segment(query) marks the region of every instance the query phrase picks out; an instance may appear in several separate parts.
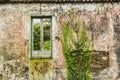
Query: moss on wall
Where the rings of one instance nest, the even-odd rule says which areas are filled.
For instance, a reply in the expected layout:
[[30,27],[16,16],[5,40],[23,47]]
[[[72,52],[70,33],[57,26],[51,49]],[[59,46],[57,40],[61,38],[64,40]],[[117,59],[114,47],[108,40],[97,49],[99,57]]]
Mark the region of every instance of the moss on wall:
[[50,75],[47,75],[47,78],[50,78],[48,79],[52,78],[52,74],[54,74],[52,72],[54,68],[53,65],[53,60],[51,59],[32,59],[34,60],[30,60],[30,74],[32,77],[32,79],[30,80],[35,80],[33,79],[38,80],[45,80],[46,76],[47,73],[48,74]]

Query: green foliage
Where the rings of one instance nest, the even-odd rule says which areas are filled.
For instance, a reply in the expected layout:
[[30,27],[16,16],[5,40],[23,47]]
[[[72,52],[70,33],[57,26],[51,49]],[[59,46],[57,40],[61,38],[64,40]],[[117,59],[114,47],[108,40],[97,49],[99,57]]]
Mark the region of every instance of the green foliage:
[[90,69],[91,53],[90,42],[87,35],[87,27],[85,24],[82,28],[81,26],[81,22],[79,17],[75,22],[74,18],[75,20],[75,16],[74,12],[69,12],[71,13],[69,17],[70,17],[69,24],[67,23],[62,24],[62,28],[63,36],[61,38],[63,50],[66,60],[67,64],[67,68],[68,80],[90,80]]
[[46,50],[50,50],[50,41],[44,41],[44,45],[43,49]]
[[34,50],[40,50],[40,27],[39,23],[36,23],[32,26],[34,26]]
[[[34,26],[34,50],[40,50],[40,37],[41,39],[40,34],[41,36],[40,32],[41,34],[40,25],[39,23],[36,23],[32,26]],[[44,40],[43,47],[44,50],[50,50],[50,40]],[[50,33],[49,34],[50,27],[48,24],[44,25],[43,29],[44,27],[44,31],[48,32],[45,34],[44,32],[44,35],[49,35]]]

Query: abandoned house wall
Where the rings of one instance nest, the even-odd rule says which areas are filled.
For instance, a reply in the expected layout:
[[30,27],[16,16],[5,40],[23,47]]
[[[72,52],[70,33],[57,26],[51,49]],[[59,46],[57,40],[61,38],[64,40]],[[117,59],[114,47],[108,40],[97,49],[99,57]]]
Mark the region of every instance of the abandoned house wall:
[[[79,3],[72,3],[74,4],[69,3],[65,4],[66,3],[57,4],[53,3],[49,4],[41,3],[31,3],[27,4],[23,3],[17,3],[13,4],[11,3],[9,4],[0,4],[0,56],[0,79],[7,80],[28,80],[29,75],[29,68],[30,42],[30,37],[31,16],[46,15],[52,15],[52,17],[54,17],[52,21],[54,26],[52,35],[53,35],[53,57],[53,62],[57,59],[56,64],[58,65],[52,65],[53,71],[50,72],[50,74],[54,74],[54,67],[57,66],[59,67],[61,71],[63,76],[62,77],[58,75],[59,78],[63,79],[67,77],[65,71],[66,71],[64,55],[62,53],[61,42],[55,37],[59,37],[60,34],[61,36],[61,23],[69,21],[69,10],[74,9],[77,17],[79,15],[82,21],[82,25],[83,23],[87,24],[89,37],[92,45],[93,50],[91,68],[92,73],[91,74],[92,79],[99,80],[119,80],[120,78],[120,58],[119,60],[120,52],[120,3],[83,3],[85,4]],[[49,76],[51,77],[45,78],[46,79],[50,78],[50,80],[52,80],[54,76],[53,77]]]

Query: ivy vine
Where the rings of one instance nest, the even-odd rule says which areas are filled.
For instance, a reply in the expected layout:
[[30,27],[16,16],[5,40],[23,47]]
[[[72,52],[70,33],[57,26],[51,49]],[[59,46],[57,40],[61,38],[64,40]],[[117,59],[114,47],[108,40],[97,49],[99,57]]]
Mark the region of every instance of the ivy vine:
[[64,53],[67,64],[67,70],[68,80],[90,80],[90,67],[91,57],[91,53],[92,51],[90,46],[90,42],[87,35],[87,26],[85,25],[81,26],[81,21],[80,16],[77,20],[75,17],[75,15],[74,11],[71,10],[69,17],[69,21],[66,23],[65,21],[62,25],[62,32],[63,32],[61,37],[63,52]]

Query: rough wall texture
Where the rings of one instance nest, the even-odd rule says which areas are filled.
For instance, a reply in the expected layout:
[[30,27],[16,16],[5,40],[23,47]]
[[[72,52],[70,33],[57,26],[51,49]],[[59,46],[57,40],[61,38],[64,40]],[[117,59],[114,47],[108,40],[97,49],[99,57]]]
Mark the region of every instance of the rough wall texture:
[[[61,33],[60,31],[62,22],[64,21],[68,22],[69,18],[68,16],[69,14],[69,10],[74,9],[77,15],[81,17],[82,23],[82,24],[85,23],[88,27],[89,38],[90,38],[92,46],[94,50],[93,55],[94,53],[93,58],[95,58],[93,62],[94,66],[93,65],[91,76],[93,80],[119,80],[120,78],[120,58],[119,60],[120,52],[120,3],[112,3],[114,4],[108,3],[88,3],[80,4],[82,3],[68,4],[38,4],[40,3],[34,4],[35,3],[29,4],[21,4],[18,3],[14,4],[1,4],[0,7],[0,35],[1,33],[0,40],[0,79],[7,80],[26,80],[28,79],[29,65],[29,55],[30,51],[29,47],[30,43],[30,22],[30,17],[33,15],[52,15],[54,20],[53,20],[54,25],[52,34],[54,38],[53,39],[54,43],[53,48],[54,55],[55,67],[60,68],[60,74],[58,74],[59,79],[63,80],[66,76],[65,71],[65,62],[64,57],[62,53],[61,47],[61,42],[58,41],[55,37],[59,36]],[[106,66],[102,66],[105,61],[106,63],[104,64],[108,64]],[[51,73],[52,74],[54,73],[54,69]],[[101,62],[104,61],[100,65],[100,60]],[[104,54],[100,56],[99,55],[99,54]],[[93,69],[94,68],[96,68],[96,71]],[[94,61],[96,60],[97,62]]]
[[[28,54],[27,47],[28,47],[26,43],[26,39],[24,38],[27,36],[23,36],[26,34],[24,21],[24,17],[22,12],[16,11],[12,12],[14,11],[0,11],[0,22],[1,20],[0,29],[1,33],[0,46],[0,51],[1,61],[0,59],[2,69],[1,74],[1,78],[2,76],[4,80],[13,79],[16,77],[16,79],[21,78],[22,80],[22,78],[24,79],[28,77],[26,76],[28,72],[28,55],[27,52]],[[25,70],[26,68],[27,70]],[[22,74],[23,73],[25,74]]]

